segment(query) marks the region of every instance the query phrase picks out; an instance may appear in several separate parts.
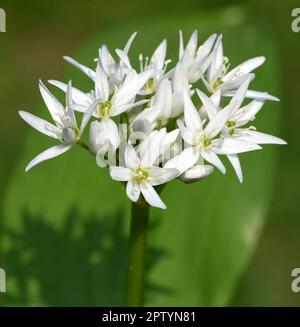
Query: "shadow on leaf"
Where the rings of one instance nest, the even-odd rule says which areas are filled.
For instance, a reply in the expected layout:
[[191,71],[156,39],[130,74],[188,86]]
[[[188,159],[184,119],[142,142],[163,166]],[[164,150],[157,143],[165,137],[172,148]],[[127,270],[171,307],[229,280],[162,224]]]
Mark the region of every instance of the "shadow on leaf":
[[[46,222],[41,215],[33,216],[26,210],[23,211],[22,220],[20,231],[6,230],[5,233],[10,245],[5,257],[9,282],[4,304],[13,306],[17,305],[28,306],[120,306],[124,305],[124,297],[126,277],[127,238],[124,234],[125,217],[120,209],[115,215],[107,216],[103,219],[93,215],[84,218],[77,209],[73,208],[66,216],[62,227],[57,228]],[[146,282],[147,300],[173,291],[160,285]],[[166,254],[163,250],[155,248],[149,248],[148,255],[148,273]],[[149,228],[157,228],[160,223],[153,223]]]

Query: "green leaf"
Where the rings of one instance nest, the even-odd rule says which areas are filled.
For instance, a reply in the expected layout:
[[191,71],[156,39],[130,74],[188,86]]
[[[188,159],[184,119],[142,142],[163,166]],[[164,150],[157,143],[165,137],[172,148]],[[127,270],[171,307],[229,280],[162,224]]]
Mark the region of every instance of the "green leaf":
[[[38,153],[54,143],[36,132],[30,130],[21,160],[17,166],[6,195],[4,215],[5,219],[5,237],[4,244],[8,285],[5,300],[6,305],[111,306],[123,304],[129,217],[129,202],[121,185],[110,180],[107,170],[97,167],[95,159],[81,148],[75,148],[65,155],[42,164],[25,174],[24,169],[28,161]],[[264,151],[241,155],[245,179],[244,184],[240,185],[230,166],[226,177],[216,172],[206,180],[192,185],[187,185],[176,181],[167,186],[162,195],[168,206],[166,211],[153,209],[151,215],[152,227],[149,234],[149,268],[147,276],[147,305],[192,306],[228,304],[237,282],[247,265],[257,243],[269,205],[276,165],[276,146],[266,146]],[[178,45],[178,29],[182,28],[186,37],[197,27],[201,41],[214,32],[223,32],[225,53],[231,60],[233,66],[253,56],[265,55],[268,59],[263,68],[259,69],[254,87],[276,94],[276,51],[269,36],[258,27],[247,22],[245,14],[240,7],[230,11],[186,17],[164,17],[121,24],[101,32],[75,57],[79,61],[93,68],[98,46],[105,42],[111,49],[122,46],[133,31],[138,30],[139,34],[129,54],[137,58],[140,51],[150,56],[155,46],[165,37],[169,38],[169,57],[176,60]],[[259,128],[266,132],[278,134],[279,103],[267,103],[257,120]],[[65,80],[72,78],[73,85],[89,91],[92,86],[91,82],[73,68],[67,73]],[[41,111],[45,117],[45,107]]]

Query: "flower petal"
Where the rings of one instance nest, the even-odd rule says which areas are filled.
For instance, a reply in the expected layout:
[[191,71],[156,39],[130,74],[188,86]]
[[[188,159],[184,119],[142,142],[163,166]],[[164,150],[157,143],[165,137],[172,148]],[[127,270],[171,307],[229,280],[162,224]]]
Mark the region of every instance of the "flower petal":
[[[72,88],[72,95],[74,103],[81,105],[85,107],[89,106],[91,102],[91,99],[88,94],[86,94],[78,89],[73,87]],[[67,84],[63,83],[59,81],[53,80],[49,80],[48,82],[53,85],[57,87],[66,93],[67,91]]]
[[140,163],[140,159],[137,154],[135,150],[131,144],[127,144],[125,151],[125,162],[127,167],[132,169],[136,169],[139,168]]
[[260,101],[254,100],[247,105],[240,109],[240,110],[242,113],[237,115],[237,116],[238,117],[233,120],[240,126],[247,124],[250,120],[254,119],[256,114],[259,112],[262,107],[264,103],[264,101]]
[[172,168],[166,169],[168,168],[155,167],[153,167],[149,169],[150,177],[153,179],[148,182],[153,186],[160,185],[166,183],[175,178],[178,176],[179,172],[177,169]]
[[224,174],[226,173],[226,169],[225,167],[217,155],[213,151],[207,150],[201,152],[202,157],[208,162],[216,167],[220,172]]
[[145,199],[151,206],[156,207],[163,209],[166,209],[166,205],[164,204],[155,190],[149,183],[141,183],[140,186],[141,191]]
[[201,119],[186,89],[183,94],[184,100],[184,117],[185,123],[188,129],[193,133],[197,133],[201,131],[202,129],[202,124]]
[[127,68],[132,69],[132,68],[129,57],[128,56],[126,52],[120,49],[116,49],[115,51],[119,58],[120,58],[121,62],[121,64],[124,64]]
[[193,134],[190,130],[186,128],[182,120],[177,120],[177,124],[179,128],[181,136],[185,142],[189,144],[190,145],[195,145],[195,138]]
[[100,123],[102,124],[104,131],[106,134],[111,143],[114,147],[116,149],[118,148],[120,144],[120,140],[118,128],[117,124],[110,118],[103,118]]
[[246,94],[246,97],[258,100],[264,100],[277,101],[281,101],[276,97],[271,95],[266,92],[260,92],[256,91],[248,90]]
[[137,34],[136,30],[130,37],[127,42],[124,48],[124,51],[127,55],[135,38]]
[[247,74],[251,72],[258,67],[262,65],[265,61],[265,57],[261,56],[259,57],[252,58],[244,62],[233,69],[229,72],[223,77],[223,81],[225,81],[225,82],[237,76],[243,75]]
[[107,77],[100,65],[100,61],[99,59],[96,71],[95,88],[96,97],[99,98],[100,98],[101,102],[104,102],[108,100],[109,96],[109,85]]
[[126,191],[127,195],[131,201],[136,202],[139,198],[141,192],[140,185],[135,182],[131,181],[128,181],[126,187]]
[[[208,97],[201,91],[197,89],[196,90],[196,91],[204,107],[206,113],[207,113],[209,120],[211,120],[216,116],[218,112],[218,108],[209,97]],[[220,91],[217,92],[220,94]]]
[[92,103],[84,114],[81,123],[80,130],[81,134],[84,130],[89,120],[95,111],[100,102],[99,98]]
[[167,41],[165,40],[163,40],[155,50],[150,60],[150,62],[153,66],[154,69],[161,70],[163,69],[165,62],[166,53],[167,49]]
[[51,93],[43,83],[40,79],[39,84],[39,88],[44,101],[51,115],[54,122],[58,124],[61,124],[61,118],[65,115],[64,111],[64,107],[62,105]]
[[244,133],[243,139],[250,141],[248,142],[253,142],[259,144],[277,144],[284,145],[288,143],[284,140],[275,136],[271,135],[256,131],[250,130],[245,130]]
[[51,159],[60,155],[71,149],[71,146],[72,148],[73,144],[68,145],[62,144],[58,145],[57,145],[50,148],[41,153],[32,160],[30,162],[25,169],[26,173],[27,172],[32,168],[38,164],[44,161]]
[[84,73],[90,78],[93,80],[95,80],[96,74],[93,70],[77,62],[77,61],[70,57],[66,56],[62,57],[68,62],[80,70]]
[[238,155],[234,154],[230,154],[232,155],[227,155],[228,158],[233,167],[240,182],[241,184],[243,181],[243,175],[241,167],[240,162]]
[[191,146],[183,150],[180,154],[173,158],[168,161],[164,166],[164,168],[174,168],[178,170],[180,175],[181,174],[187,170],[195,165],[199,159],[200,154],[199,151],[197,151],[195,147]]
[[260,146],[252,141],[252,142],[240,138],[234,137],[226,137],[222,139],[219,139],[214,148],[215,153],[220,154],[235,154],[247,152],[256,150],[260,150],[261,148]]
[[165,119],[166,119],[170,118],[172,111],[172,92],[171,83],[168,79],[164,79],[159,85],[154,98],[153,103],[154,106],[158,106],[160,112],[160,116]]
[[72,86],[72,84],[70,80],[67,87],[66,98],[66,102],[65,115],[67,115],[71,122],[71,125],[74,127],[78,128],[76,118],[72,107],[73,103]]
[[132,172],[129,168],[114,166],[110,166],[109,170],[110,172],[110,176],[111,176],[113,180],[118,181],[128,181],[132,179]]
[[46,135],[55,139],[59,139],[60,133],[61,135],[61,130],[56,126],[50,123],[45,120],[38,117],[30,113],[23,111],[19,111],[19,114],[23,120],[35,129],[40,132]]
[[220,132],[224,127],[231,114],[232,110],[232,108],[230,105],[218,112],[216,116],[211,120],[210,120],[205,129],[205,134],[211,139],[218,135]]

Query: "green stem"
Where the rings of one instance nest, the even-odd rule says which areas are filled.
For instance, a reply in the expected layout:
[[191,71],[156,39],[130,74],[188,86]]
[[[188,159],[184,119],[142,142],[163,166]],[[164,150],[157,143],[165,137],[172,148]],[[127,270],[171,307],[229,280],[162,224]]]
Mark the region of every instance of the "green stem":
[[132,202],[131,211],[131,221],[129,245],[128,260],[127,283],[127,289],[126,302],[128,307],[142,307],[144,304],[144,286],[147,242],[147,231],[149,219],[149,205],[143,200],[136,203]]
[[89,147],[87,144],[81,141],[78,141],[77,144],[83,148],[90,152]]

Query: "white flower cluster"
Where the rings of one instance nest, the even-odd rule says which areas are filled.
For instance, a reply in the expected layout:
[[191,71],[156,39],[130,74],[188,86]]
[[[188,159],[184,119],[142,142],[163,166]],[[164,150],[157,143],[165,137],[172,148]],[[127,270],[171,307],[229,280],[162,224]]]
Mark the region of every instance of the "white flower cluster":
[[[20,111],[21,117],[38,131],[60,141],[60,145],[54,146],[40,154],[27,165],[26,171],[45,160],[55,157],[69,150],[75,143],[87,148],[91,153],[95,154],[99,165],[108,164],[110,174],[113,180],[125,182],[127,195],[133,201],[138,201],[141,195],[153,207],[166,208],[159,195],[160,185],[177,178],[187,183],[195,182],[213,173],[213,166],[223,173],[227,172],[218,155],[226,155],[242,183],[243,177],[238,155],[244,152],[261,149],[261,143],[286,144],[282,139],[259,132],[251,125],[266,100],[278,101],[278,99],[264,92],[249,90],[249,86],[255,75],[251,72],[264,63],[265,57],[257,57],[248,60],[233,69],[229,70],[229,59],[223,55],[222,36],[214,34],[202,44],[198,46],[198,36],[195,30],[185,47],[181,31],[178,62],[171,69],[166,69],[171,61],[166,59],[167,41],[163,39],[150,58],[139,55],[140,67],[138,71],[132,67],[128,54],[136,33],[131,36],[123,50],[116,48],[114,57],[105,44],[100,47],[95,71],[66,56],[67,61],[79,69],[93,81],[93,89],[87,93],[72,86],[71,81],[67,84],[53,80],[48,82],[66,92],[66,102],[63,106],[50,92],[42,82],[39,83],[41,94],[54,122],[50,123],[27,112]],[[89,145],[85,145],[82,139],[84,130],[90,120],[89,137]],[[75,112],[83,113],[80,126],[78,125]]]

